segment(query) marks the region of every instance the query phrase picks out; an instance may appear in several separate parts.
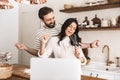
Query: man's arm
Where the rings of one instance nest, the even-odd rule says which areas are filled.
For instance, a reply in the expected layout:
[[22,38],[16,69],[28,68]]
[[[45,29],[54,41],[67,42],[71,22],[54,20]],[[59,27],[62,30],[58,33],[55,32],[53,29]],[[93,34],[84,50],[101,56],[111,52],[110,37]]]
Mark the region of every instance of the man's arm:
[[98,40],[96,40],[91,43],[79,43],[82,48],[82,49],[89,48],[95,48],[99,47],[100,43],[100,41]]
[[37,55],[38,51],[38,50],[31,48],[28,47],[21,43],[16,43],[15,46],[20,50],[24,50],[30,54],[36,56],[38,56],[38,53]]
[[38,56],[38,50],[31,48],[27,47],[27,49],[25,51],[32,55],[37,56]]

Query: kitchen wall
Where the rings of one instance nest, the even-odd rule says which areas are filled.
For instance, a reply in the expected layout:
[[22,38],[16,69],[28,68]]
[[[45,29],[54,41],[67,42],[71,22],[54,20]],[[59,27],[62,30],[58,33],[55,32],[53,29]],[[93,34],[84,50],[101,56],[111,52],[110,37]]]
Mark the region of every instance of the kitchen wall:
[[14,45],[17,41],[18,43],[18,27],[19,29],[18,22],[18,18],[19,20],[18,15],[18,11],[19,7],[18,9],[18,4],[17,4],[12,0],[9,1],[14,5],[14,8],[12,9],[6,10],[0,9],[0,29],[1,27],[0,32],[0,53],[3,52],[11,52],[12,54],[12,59],[9,61],[7,62],[12,63],[18,63],[18,52],[15,46]]

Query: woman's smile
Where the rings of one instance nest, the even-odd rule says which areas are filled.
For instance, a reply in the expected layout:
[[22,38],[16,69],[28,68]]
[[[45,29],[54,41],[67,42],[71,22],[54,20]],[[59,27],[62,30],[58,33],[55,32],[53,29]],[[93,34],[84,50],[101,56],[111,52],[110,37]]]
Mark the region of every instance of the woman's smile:
[[75,31],[77,26],[75,22],[72,22],[67,28],[65,31],[66,35],[67,36],[71,36]]

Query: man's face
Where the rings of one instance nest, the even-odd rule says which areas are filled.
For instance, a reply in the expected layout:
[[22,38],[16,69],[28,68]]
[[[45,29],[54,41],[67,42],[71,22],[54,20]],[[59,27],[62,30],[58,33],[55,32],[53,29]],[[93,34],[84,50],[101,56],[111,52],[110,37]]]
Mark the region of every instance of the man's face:
[[46,27],[50,28],[54,28],[55,26],[55,20],[53,12],[50,13],[49,12],[46,16],[45,14],[43,21],[46,26]]

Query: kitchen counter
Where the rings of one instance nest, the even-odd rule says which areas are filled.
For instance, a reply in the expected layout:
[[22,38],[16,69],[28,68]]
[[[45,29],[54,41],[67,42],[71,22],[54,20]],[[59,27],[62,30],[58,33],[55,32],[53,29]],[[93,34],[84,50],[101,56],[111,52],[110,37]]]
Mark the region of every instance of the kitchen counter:
[[105,79],[99,78],[87,76],[86,75],[82,75],[81,78],[81,80],[107,80]]
[[1,80],[30,80],[30,74],[29,76],[26,72],[25,74],[24,72],[25,69],[29,69],[30,67],[25,65],[15,64],[13,64],[13,70],[12,77],[5,79],[0,79]]
[[[24,71],[25,69],[29,69],[31,67],[28,66],[16,64],[13,64],[13,73],[12,77],[7,79],[2,79],[5,80],[30,80],[30,74],[29,76],[26,72],[25,74]],[[81,76],[81,80],[105,80],[103,79],[97,78],[83,75]]]
[[17,77],[29,80],[30,78],[30,74],[29,76],[26,72],[25,74],[24,72],[25,69],[29,69],[31,67],[24,65],[14,64],[13,69],[13,76],[16,77]]

